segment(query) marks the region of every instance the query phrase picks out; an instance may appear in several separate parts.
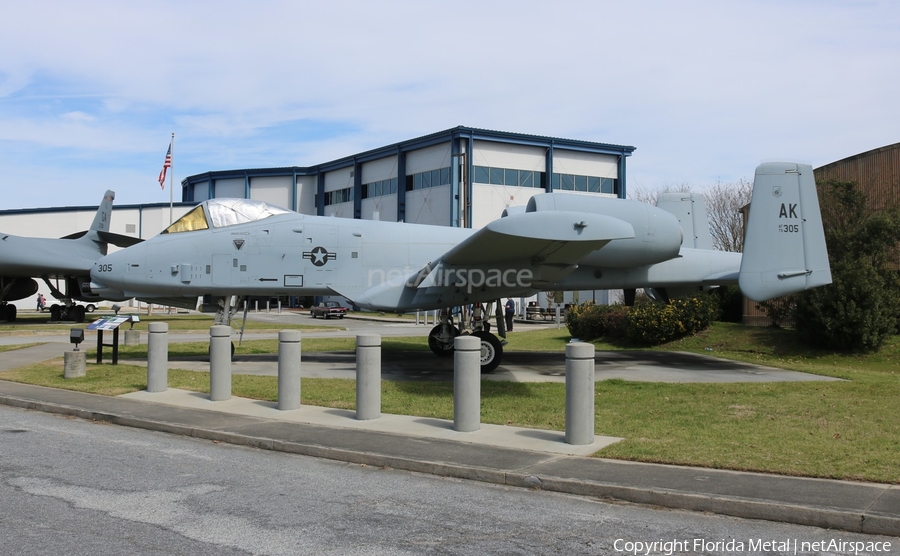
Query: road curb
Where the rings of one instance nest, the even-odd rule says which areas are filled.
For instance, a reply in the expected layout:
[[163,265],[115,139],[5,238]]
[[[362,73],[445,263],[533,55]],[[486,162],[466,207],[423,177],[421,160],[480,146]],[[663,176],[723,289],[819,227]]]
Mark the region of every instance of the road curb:
[[642,488],[590,480],[580,480],[529,473],[527,468],[513,471],[461,465],[331,447],[318,444],[295,442],[148,419],[120,413],[99,411],[0,394],[0,404],[154,431],[243,446],[334,460],[352,464],[387,468],[531,489],[538,489],[567,494],[622,501],[645,505],[711,513],[749,519],[757,519],[870,534],[895,535],[900,531],[900,517],[830,508],[795,505],[717,495],[705,495],[655,488]]

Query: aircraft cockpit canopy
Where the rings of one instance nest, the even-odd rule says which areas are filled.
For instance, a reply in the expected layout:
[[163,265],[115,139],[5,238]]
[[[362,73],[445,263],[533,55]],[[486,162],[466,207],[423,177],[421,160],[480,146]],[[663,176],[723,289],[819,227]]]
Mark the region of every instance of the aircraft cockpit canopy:
[[286,209],[255,200],[230,198],[222,198],[220,199],[209,199],[196,207],[165,229],[162,233],[175,233],[207,229],[211,226],[217,228],[257,221],[273,216],[292,212]]

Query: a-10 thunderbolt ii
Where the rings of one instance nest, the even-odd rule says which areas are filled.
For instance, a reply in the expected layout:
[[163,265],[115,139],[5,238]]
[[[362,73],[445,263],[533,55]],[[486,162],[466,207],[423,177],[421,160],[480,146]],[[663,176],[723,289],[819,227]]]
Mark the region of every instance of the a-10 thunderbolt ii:
[[104,298],[92,294],[87,286],[90,280],[90,272],[95,261],[107,254],[108,242],[122,247],[132,245],[140,239],[109,232],[110,221],[115,192],[106,190],[89,230],[61,238],[41,238],[25,237],[8,234],[0,234],[0,316],[10,322],[15,321],[17,315],[16,306],[8,302],[26,298],[36,294],[39,286],[35,278],[41,278],[50,289],[53,296],[63,303],[51,306],[51,320],[65,320],[84,321],[85,307],[75,304],[74,300],[94,302]]
[[[704,249],[709,234],[704,207],[702,224],[696,225],[692,198],[666,200],[665,209],[636,201],[567,193],[536,194],[524,208],[508,209],[503,217],[478,230],[305,215],[245,199],[212,199],[205,201],[154,238],[97,260],[91,272],[91,293],[102,296],[130,297],[194,309],[199,295],[220,305],[220,321],[228,322],[241,296],[310,295],[338,295],[365,309],[389,312],[441,309],[489,303],[500,298],[527,296],[543,291],[645,288],[664,300],[721,284],[738,283],[745,296],[760,301],[832,282],[812,167],[793,163],[768,163],[757,167],[743,254]],[[450,353],[458,330],[448,310],[442,310],[441,322],[430,332],[429,345],[437,353]],[[482,339],[482,370],[492,371],[502,359],[502,342],[485,328],[471,332]],[[496,323],[502,334],[502,318]]]

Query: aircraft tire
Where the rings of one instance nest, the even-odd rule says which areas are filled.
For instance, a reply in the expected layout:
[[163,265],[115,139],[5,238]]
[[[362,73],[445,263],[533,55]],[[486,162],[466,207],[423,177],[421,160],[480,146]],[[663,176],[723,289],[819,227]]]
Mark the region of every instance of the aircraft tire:
[[14,304],[9,304],[4,307],[5,318],[7,322],[15,322],[17,317],[17,308]]
[[50,321],[60,321],[62,312],[60,306],[55,304],[56,305],[51,306],[50,311]]
[[[441,325],[439,324],[434,327],[430,332],[428,336],[428,343],[429,347],[434,354],[440,357],[449,357],[453,355],[454,351],[452,343],[449,349],[442,345],[440,341],[437,338],[441,331]],[[453,334],[454,338],[460,334],[460,330],[454,326],[453,329]]]
[[79,305],[78,306],[74,306],[70,308],[71,316],[74,321],[79,323],[84,322],[85,318],[85,308]]
[[502,360],[503,348],[498,338],[492,334],[487,332],[482,331],[472,334],[481,340],[481,370],[482,374],[487,374],[493,372],[499,365]]

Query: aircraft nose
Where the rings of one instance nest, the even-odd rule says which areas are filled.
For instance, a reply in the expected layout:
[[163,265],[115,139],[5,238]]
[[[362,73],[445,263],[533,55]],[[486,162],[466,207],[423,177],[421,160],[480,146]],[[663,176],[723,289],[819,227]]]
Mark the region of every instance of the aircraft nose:
[[114,253],[109,255],[102,257],[94,263],[90,273],[91,281],[90,286],[92,293],[103,296],[105,294],[111,296],[118,294],[121,296],[124,283],[122,270],[124,270],[124,261]]

